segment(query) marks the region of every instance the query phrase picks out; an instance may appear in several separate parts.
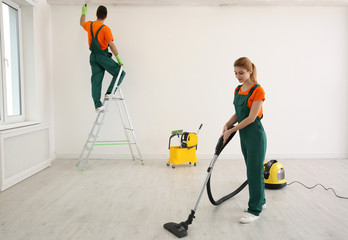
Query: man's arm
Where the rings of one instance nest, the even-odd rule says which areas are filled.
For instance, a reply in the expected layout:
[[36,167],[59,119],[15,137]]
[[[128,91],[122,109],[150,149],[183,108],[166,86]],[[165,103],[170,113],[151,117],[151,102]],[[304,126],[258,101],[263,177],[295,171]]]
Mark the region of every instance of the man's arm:
[[115,45],[113,41],[109,41],[108,44],[110,48],[110,49],[115,56],[117,56],[119,54]]
[[124,65],[123,64],[122,60],[121,60],[117,49],[113,41],[109,41],[108,44],[110,48],[110,49],[115,56],[117,60],[120,65]]
[[85,16],[87,12],[87,4],[84,4],[82,8],[82,12],[80,20],[80,24],[83,28],[83,24],[85,23]]
[[81,27],[83,27],[83,25],[85,22],[85,15],[81,15],[80,22]]

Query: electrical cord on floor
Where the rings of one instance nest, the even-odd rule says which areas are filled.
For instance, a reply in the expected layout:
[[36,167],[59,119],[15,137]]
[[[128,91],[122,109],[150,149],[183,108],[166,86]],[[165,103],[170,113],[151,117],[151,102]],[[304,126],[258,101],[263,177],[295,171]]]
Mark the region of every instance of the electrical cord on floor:
[[327,188],[321,184],[317,184],[311,187],[309,187],[302,183],[298,181],[293,181],[290,183],[286,185],[290,185],[294,183],[298,183],[302,185],[303,186],[308,189],[312,189],[316,187],[316,186],[320,186],[326,190],[332,190],[336,197],[343,199],[344,199],[348,200],[348,197],[345,197],[337,195],[334,189],[330,187],[331,188]]

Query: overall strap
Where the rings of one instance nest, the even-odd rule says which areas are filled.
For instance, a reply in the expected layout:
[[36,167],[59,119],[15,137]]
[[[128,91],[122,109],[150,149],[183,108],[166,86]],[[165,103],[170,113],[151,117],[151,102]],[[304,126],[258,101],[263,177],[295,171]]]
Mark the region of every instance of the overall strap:
[[[255,89],[259,86],[261,85],[257,84],[249,91],[248,96],[249,94],[249,98],[250,97]],[[237,93],[237,95],[240,89],[241,89],[242,85],[238,85],[238,87],[236,89],[235,93]]]
[[90,28],[91,28],[90,32],[91,30],[91,34],[92,38],[97,38],[97,36],[99,32],[105,25],[102,25],[97,31],[95,37],[93,34],[93,30],[92,26],[93,22],[91,22]]
[[92,38],[93,39],[94,38],[93,33],[93,27],[92,29],[93,20],[90,25],[90,30]]
[[237,93],[237,95],[242,85],[238,85],[238,87],[236,89],[235,93]]
[[250,97],[255,89],[261,85],[257,84],[249,91],[248,96],[249,94],[249,98]]
[[96,39],[100,31],[105,25],[102,25],[97,31],[95,37]]

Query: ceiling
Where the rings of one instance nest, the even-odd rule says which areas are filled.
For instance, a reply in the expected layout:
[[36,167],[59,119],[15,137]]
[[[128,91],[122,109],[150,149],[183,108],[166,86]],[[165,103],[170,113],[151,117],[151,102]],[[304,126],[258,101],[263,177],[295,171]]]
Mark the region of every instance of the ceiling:
[[[118,6],[343,6],[348,7],[348,0],[91,0],[87,0],[88,4],[93,5]],[[81,5],[87,1],[85,0],[47,0],[49,4],[54,5]]]

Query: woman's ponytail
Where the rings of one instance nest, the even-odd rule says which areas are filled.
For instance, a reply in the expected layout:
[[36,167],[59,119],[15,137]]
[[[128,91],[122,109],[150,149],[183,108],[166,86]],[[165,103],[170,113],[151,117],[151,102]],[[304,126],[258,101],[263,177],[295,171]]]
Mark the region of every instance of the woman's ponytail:
[[255,82],[257,82],[257,70],[255,65],[253,64],[255,63],[251,63],[252,67],[252,74],[250,75],[250,79]]

